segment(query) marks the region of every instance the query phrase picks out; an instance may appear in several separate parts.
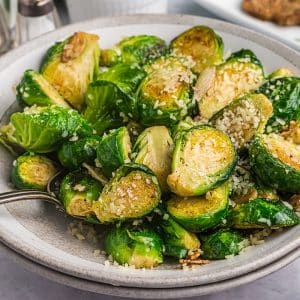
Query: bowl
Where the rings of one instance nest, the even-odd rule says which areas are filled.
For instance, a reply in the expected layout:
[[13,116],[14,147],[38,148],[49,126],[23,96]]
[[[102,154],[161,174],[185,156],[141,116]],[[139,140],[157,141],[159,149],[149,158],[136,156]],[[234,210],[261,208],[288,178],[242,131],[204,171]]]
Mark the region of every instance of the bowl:
[[[50,205],[37,201],[33,201],[29,203],[24,201],[7,205],[0,207],[0,241],[18,253],[39,264],[64,274],[97,283],[134,288],[152,289],[183,288],[214,284],[239,277],[263,268],[277,261],[293,251],[298,250],[300,243],[300,225],[272,235],[264,244],[253,247],[244,253],[233,258],[221,261],[214,261],[207,265],[188,270],[180,270],[177,264],[168,262],[152,270],[139,270],[113,265],[105,265],[106,256],[94,257],[94,249],[101,249],[101,243],[96,245],[90,242],[77,240],[67,233],[68,227],[72,219],[63,215]],[[40,62],[47,48],[56,41],[62,39],[76,31],[87,31],[99,34],[101,47],[109,47],[125,36],[137,34],[152,34],[157,35],[169,41],[178,34],[191,26],[200,24],[210,26],[223,37],[225,44],[225,52],[238,50],[242,48],[252,49],[262,61],[267,73],[278,67],[287,67],[299,75],[300,65],[300,55],[295,51],[276,41],[254,32],[232,24],[212,19],[183,15],[136,15],[113,18],[104,18],[68,26],[40,37],[17,49],[7,54],[0,59],[0,80],[1,84],[0,99],[0,110],[2,115],[14,103],[15,99],[13,88],[19,81],[24,70],[30,68],[38,69]],[[9,180],[9,174],[13,158],[8,152],[0,147],[0,192],[12,189]]]

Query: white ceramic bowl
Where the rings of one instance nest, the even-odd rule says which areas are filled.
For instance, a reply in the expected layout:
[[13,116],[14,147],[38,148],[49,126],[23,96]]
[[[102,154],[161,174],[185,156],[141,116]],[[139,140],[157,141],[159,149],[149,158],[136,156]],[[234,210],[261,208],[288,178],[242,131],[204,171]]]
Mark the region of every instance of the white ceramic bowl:
[[[272,263],[298,248],[300,244],[300,226],[294,227],[272,236],[263,244],[255,247],[243,254],[228,260],[214,262],[190,271],[179,270],[175,264],[164,264],[153,270],[134,270],[122,267],[104,265],[105,257],[94,257],[93,250],[100,247],[84,242],[76,240],[67,233],[67,229],[70,219],[57,212],[54,207],[38,202],[16,203],[0,207],[0,240],[5,244],[19,253],[34,261],[54,270],[87,280],[120,286],[148,288],[178,288],[212,284],[218,282],[235,278],[264,267]],[[100,41],[102,48],[111,46],[125,36],[136,34],[152,34],[157,35],[169,41],[175,36],[189,27],[198,24],[208,25],[214,29],[223,37],[226,48],[225,52],[229,50],[233,51],[243,48],[251,48],[262,61],[267,73],[278,67],[287,67],[299,74],[300,68],[300,55],[282,44],[256,33],[232,24],[210,19],[190,16],[143,15],[114,18],[99,19],[69,26],[41,37],[13,51],[0,59],[0,110],[2,115],[15,100],[12,87],[19,81],[24,70],[28,68],[38,68],[42,57],[48,47],[56,41],[62,39],[77,30],[94,32],[100,35]],[[11,189],[8,183],[12,158],[4,149],[0,148],[0,192]]]

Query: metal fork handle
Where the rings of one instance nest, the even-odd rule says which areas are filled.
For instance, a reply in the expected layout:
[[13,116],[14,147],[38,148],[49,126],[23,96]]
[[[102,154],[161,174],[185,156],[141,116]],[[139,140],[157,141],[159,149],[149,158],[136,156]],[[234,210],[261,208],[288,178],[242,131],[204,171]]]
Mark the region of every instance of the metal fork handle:
[[2,193],[0,195],[0,205],[9,203],[14,202],[26,200],[41,200],[52,203],[53,204],[61,208],[62,208],[62,204],[61,203],[58,199],[46,192],[39,191],[33,190],[20,190],[18,191],[13,191]]

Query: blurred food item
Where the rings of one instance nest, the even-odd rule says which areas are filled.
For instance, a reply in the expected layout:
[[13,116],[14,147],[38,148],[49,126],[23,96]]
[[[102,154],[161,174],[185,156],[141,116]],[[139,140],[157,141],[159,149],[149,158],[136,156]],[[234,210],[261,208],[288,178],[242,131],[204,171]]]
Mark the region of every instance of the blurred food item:
[[284,26],[300,25],[300,0],[243,0],[242,7],[245,11],[254,16],[263,20],[272,21]]

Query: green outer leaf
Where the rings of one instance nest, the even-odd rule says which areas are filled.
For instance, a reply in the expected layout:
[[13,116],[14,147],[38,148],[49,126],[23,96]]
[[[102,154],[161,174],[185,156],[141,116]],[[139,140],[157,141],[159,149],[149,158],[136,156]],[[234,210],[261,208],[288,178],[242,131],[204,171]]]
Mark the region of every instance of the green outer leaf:
[[228,256],[235,255],[239,254],[243,247],[242,244],[244,237],[240,233],[236,231],[226,230],[223,229],[206,236],[205,237],[201,249],[203,252],[202,257],[206,259],[215,260],[224,259]]
[[300,219],[294,211],[286,206],[282,201],[270,201],[261,198],[257,198],[247,203],[239,205],[232,209],[230,214],[229,219],[234,228],[239,228],[243,229],[252,228],[265,228],[269,227],[274,228],[278,228],[296,225],[300,223]]
[[126,127],[119,127],[121,128],[115,129],[110,132],[104,137],[102,139],[97,148],[97,158],[101,166],[103,171],[106,176],[111,177],[113,171],[114,171],[126,162],[126,160],[129,160],[130,149],[131,147],[129,134]]
[[284,192],[296,193],[300,193],[300,172],[291,166],[284,163],[275,157],[269,152],[264,143],[263,139],[264,135],[257,135],[254,139],[250,145],[249,151],[250,157],[250,164],[253,170],[264,184]]

